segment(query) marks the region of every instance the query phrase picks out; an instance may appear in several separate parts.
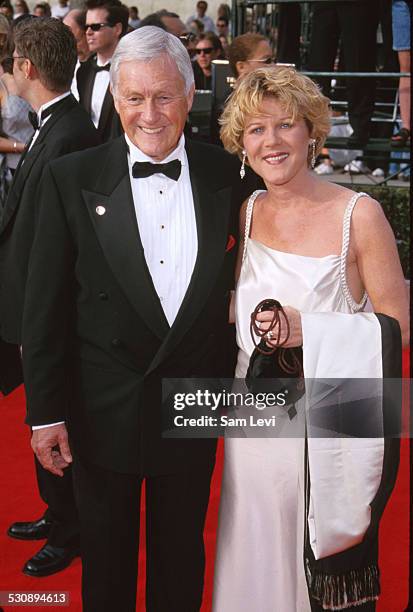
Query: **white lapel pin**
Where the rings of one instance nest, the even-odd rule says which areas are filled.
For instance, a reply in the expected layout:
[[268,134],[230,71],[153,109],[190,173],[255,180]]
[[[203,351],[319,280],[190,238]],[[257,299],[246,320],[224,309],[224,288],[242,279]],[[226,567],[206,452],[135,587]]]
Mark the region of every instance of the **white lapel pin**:
[[102,206],[97,206],[96,209],[96,213],[100,216],[104,215],[106,211],[106,208]]

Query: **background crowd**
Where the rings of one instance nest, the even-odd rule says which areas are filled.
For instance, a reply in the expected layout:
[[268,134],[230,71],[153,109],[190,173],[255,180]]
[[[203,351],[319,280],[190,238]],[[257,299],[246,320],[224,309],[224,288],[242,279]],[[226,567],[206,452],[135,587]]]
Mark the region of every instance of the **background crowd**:
[[[50,130],[57,115],[46,112],[53,100],[57,104],[65,100],[70,112],[81,113],[77,120],[84,122],[83,134],[89,133],[89,141],[53,144],[44,163],[69,152],[111,140],[122,134],[122,128],[109,85],[109,72],[112,58],[122,37],[132,30],[150,25],[158,27],[177,37],[187,49],[193,67],[196,90],[212,89],[212,61],[226,58],[235,79],[241,79],[256,68],[277,62],[298,64],[302,68],[318,71],[328,70],[337,65],[348,71],[375,72],[380,58],[377,43],[378,26],[387,35],[386,44],[394,48],[394,56],[386,54],[382,69],[410,71],[410,40],[405,31],[409,30],[410,2],[394,0],[391,13],[390,3],[362,0],[349,3],[323,2],[314,7],[310,42],[305,66],[299,51],[299,37],[291,35],[290,28],[300,33],[300,2],[281,8],[276,45],[270,30],[265,34],[247,33],[234,37],[229,5],[221,4],[214,19],[209,15],[207,2],[200,0],[196,5],[195,12],[185,20],[176,13],[165,9],[140,18],[138,6],[127,7],[118,0],[87,0],[84,7],[71,9],[67,0],[62,0],[51,8],[46,2],[36,3],[31,14],[25,0],[17,0],[14,6],[5,0],[0,7],[0,61],[2,72],[0,79],[1,129],[0,137],[1,169],[1,204],[11,208],[11,201],[32,197],[28,184],[24,187],[12,178],[19,171],[21,176],[30,172],[27,153],[45,137],[42,128],[47,123]],[[27,562],[25,572],[33,576],[48,575],[66,567],[78,553],[76,515],[71,483],[60,483],[58,493],[41,468],[37,466],[40,493],[48,505],[47,513],[38,521],[12,524],[8,534],[15,538],[34,539],[50,536],[49,545]],[[76,41],[77,58],[73,57],[73,70],[68,81],[45,81],[43,75],[36,72],[36,61],[30,57],[37,42],[33,40],[16,42],[15,31],[24,32],[24,23],[33,23],[40,17],[52,17],[60,22],[55,34],[59,38],[67,31],[60,21],[69,27]],[[352,78],[346,81],[349,123],[348,144],[352,149],[364,149],[371,135],[371,122],[376,97],[373,79]],[[387,135],[396,149],[404,147],[410,143],[409,89],[411,80],[405,76],[400,82],[400,100],[401,120],[394,134]],[[9,259],[22,260],[22,253],[30,250],[30,219],[24,228],[24,250],[9,240],[7,215],[2,215],[0,227],[11,254]],[[20,321],[16,322],[15,331],[5,334],[6,326],[2,330],[2,338],[20,345]],[[317,79],[324,94],[330,96],[331,79]],[[39,181],[42,167],[30,178],[34,186]],[[70,91],[80,103],[75,112]],[[29,62],[29,71],[24,75],[24,62]],[[108,296],[102,292],[98,299],[104,302]],[[59,537],[55,528],[57,515],[60,530]],[[62,138],[63,131],[56,130],[56,139]],[[72,129],[67,131],[74,137],[76,132]],[[14,288],[9,293],[11,303]],[[323,167],[330,167],[329,163],[323,162]]]
[[[9,100],[5,93],[13,94],[13,87],[7,74],[11,71],[7,64],[10,53],[13,25],[30,16],[51,16],[63,20],[72,30],[77,41],[78,57],[76,72],[82,67],[73,83],[72,92],[95,117],[100,119],[100,109],[108,83],[108,74],[93,75],[100,84],[100,97],[93,91],[93,103],[89,98],[91,81],[88,77],[87,95],[82,94],[87,66],[97,58],[100,65],[109,63],[120,37],[131,30],[147,25],[155,25],[179,37],[188,50],[192,61],[196,90],[212,90],[212,61],[228,59],[233,76],[237,78],[260,66],[274,62],[292,64],[301,69],[321,72],[335,70],[358,72],[393,71],[410,72],[410,0],[385,1],[359,0],[355,2],[333,2],[314,3],[309,24],[309,40],[302,44],[302,8],[299,2],[279,5],[275,29],[273,15],[268,12],[261,18],[260,33],[246,33],[234,37],[229,4],[220,4],[215,16],[209,14],[207,1],[199,0],[193,13],[188,18],[166,9],[141,17],[138,6],[125,7],[118,0],[88,2],[81,8],[71,9],[68,0],[60,0],[52,7],[46,2],[36,3],[31,12],[25,0],[17,0],[14,5],[8,0],[1,2],[0,38],[3,58],[0,98],[2,105],[2,133],[12,141],[11,145],[3,138],[0,142],[0,153],[4,154],[1,193],[8,189],[3,179],[10,179],[30,128],[24,120],[25,108],[13,97]],[[402,148],[410,145],[410,78],[401,77],[399,91],[400,121],[371,122],[377,103],[394,101],[394,94],[382,94],[393,87],[395,82],[381,80],[378,88],[374,78],[332,79],[328,77],[316,77],[325,95],[334,96],[333,88],[342,86],[342,97],[346,98],[348,113],[339,107],[334,107],[332,136],[348,136],[348,150],[323,150],[316,169],[317,174],[333,174],[335,166],[353,173],[372,172],[374,176],[381,178],[392,169],[387,161],[362,156],[370,137],[389,138],[393,148]],[[111,122],[111,128],[100,126],[104,140],[120,133],[119,123],[109,110],[110,94],[107,94],[102,122]],[[101,19],[85,30],[87,11],[94,6],[105,6],[96,13]],[[409,170],[399,173],[400,178],[409,179]],[[105,23],[106,13],[111,21],[108,28]],[[14,104],[16,108],[16,119],[12,118]]]

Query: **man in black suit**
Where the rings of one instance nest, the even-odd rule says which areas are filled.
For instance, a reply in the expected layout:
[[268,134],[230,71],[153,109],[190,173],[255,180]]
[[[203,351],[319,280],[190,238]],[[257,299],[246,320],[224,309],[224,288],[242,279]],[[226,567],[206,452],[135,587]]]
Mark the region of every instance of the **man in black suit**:
[[103,143],[122,134],[122,127],[113,103],[113,99],[109,86],[109,76],[110,62],[120,38],[127,32],[128,24],[128,9],[117,0],[89,0],[85,3],[87,7],[86,22],[86,39],[92,55],[86,62],[82,63],[77,72],[77,85],[81,103],[90,115],[95,126],[97,128]]
[[[71,31],[58,20],[49,18],[40,18],[23,21],[14,29],[15,49],[13,55],[13,72],[19,95],[27,101],[35,111],[31,116],[35,131],[16,171],[0,224],[0,273],[1,285],[0,308],[0,335],[3,341],[15,345],[16,351],[21,343],[22,316],[26,285],[28,261],[35,231],[38,208],[38,190],[41,176],[46,163],[64,154],[99,144],[98,135],[87,114],[69,92],[76,60],[76,44]],[[24,565],[23,572],[33,576],[43,576],[60,570],[67,566],[78,551],[78,522],[74,499],[70,469],[61,480],[45,471],[36,460],[36,468],[40,495],[49,507],[44,516],[37,521],[25,523],[13,523],[7,534],[18,539],[35,540],[48,537],[47,544]]]
[[183,129],[194,94],[193,70],[186,50],[176,37],[158,28],[149,26],[130,33],[121,40],[111,63],[111,83],[125,135],[90,152],[75,154],[51,163],[44,177],[39,230],[32,250],[24,322],[23,358],[28,398],[28,422],[31,426],[67,421],[70,445],[65,424],[33,431],[32,446],[44,467],[59,475],[74,460],[74,481],[81,522],[84,612],[135,611],[140,484],[146,479],[147,561],[146,603],[148,612],[196,612],[201,606],[204,565],[203,529],[216,450],[215,439],[163,439],[161,430],[162,378],[215,377],[233,374],[223,366],[227,345],[229,291],[233,284],[239,207],[248,189],[239,178],[239,162],[220,148],[197,142],[184,142]]

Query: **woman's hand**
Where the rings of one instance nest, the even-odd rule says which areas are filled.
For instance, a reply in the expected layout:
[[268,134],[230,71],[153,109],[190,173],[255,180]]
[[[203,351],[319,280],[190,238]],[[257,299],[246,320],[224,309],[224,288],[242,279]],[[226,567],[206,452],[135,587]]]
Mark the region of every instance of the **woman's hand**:
[[[281,328],[280,343],[278,344],[273,340],[266,338],[267,345],[275,347],[281,345],[285,348],[289,348],[301,346],[303,342],[301,320],[301,315],[299,311],[290,306],[283,307],[290,326],[290,332],[288,340],[284,343],[287,333],[287,328],[284,320],[282,316],[280,317],[281,323]],[[273,318],[273,313],[270,311],[264,311],[256,315],[256,320],[260,322],[260,328],[264,330],[268,329]]]

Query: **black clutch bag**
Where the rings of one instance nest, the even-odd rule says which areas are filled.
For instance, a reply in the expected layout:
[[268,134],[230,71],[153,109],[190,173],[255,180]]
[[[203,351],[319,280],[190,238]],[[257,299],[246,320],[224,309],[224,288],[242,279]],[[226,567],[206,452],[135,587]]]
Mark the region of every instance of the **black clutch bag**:
[[[284,394],[288,406],[295,403],[304,395],[305,389],[303,374],[303,355],[301,347],[283,348],[283,344],[288,341],[290,330],[288,319],[280,303],[276,300],[266,299],[259,303],[251,315],[250,330],[255,347],[250,359],[245,381],[250,393],[263,393]],[[274,314],[269,329],[264,330],[259,327],[256,318],[257,314],[264,311],[270,311]],[[286,329],[286,338],[280,342],[282,324]],[[270,346],[265,340],[273,340],[278,346]],[[256,336],[261,339],[257,344]]]

